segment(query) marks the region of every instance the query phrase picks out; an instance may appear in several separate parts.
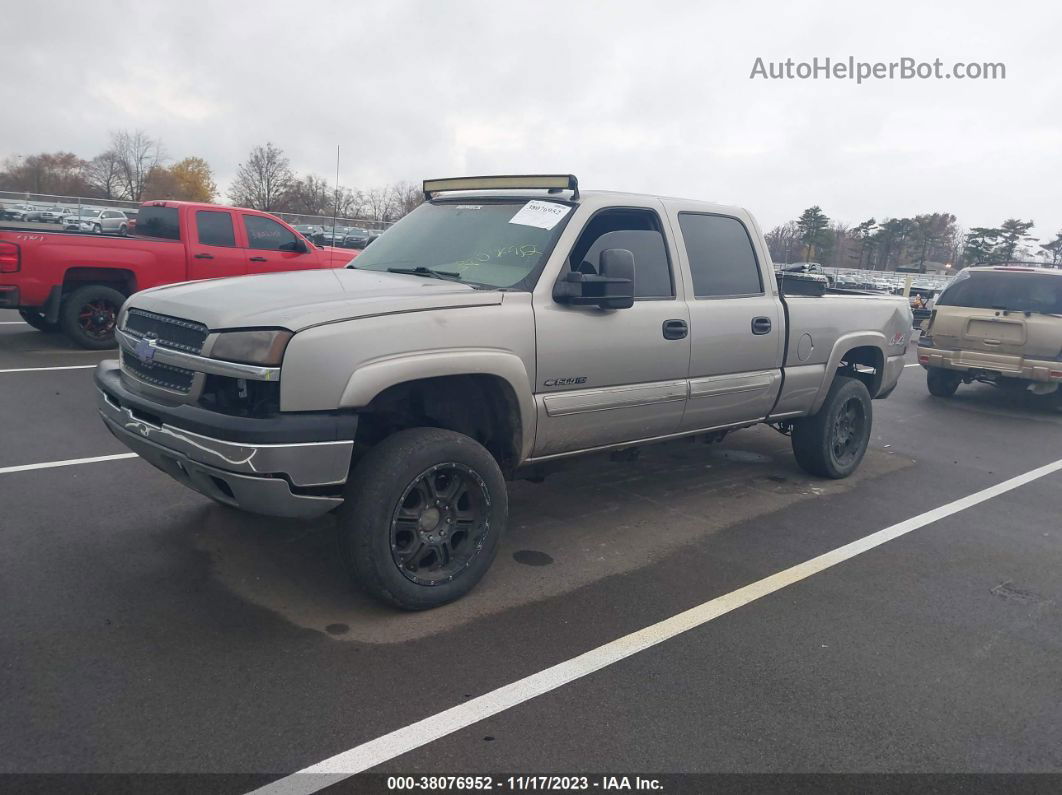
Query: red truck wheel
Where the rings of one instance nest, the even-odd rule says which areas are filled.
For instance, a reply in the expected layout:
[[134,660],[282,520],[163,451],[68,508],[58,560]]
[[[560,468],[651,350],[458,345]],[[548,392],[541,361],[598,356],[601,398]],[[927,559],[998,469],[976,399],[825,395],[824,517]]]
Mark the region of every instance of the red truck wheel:
[[71,340],[82,347],[95,350],[101,350],[115,347],[114,332],[119,311],[126,298],[122,293],[112,288],[101,285],[89,285],[76,290],[63,300],[60,311],[60,325],[62,329]]

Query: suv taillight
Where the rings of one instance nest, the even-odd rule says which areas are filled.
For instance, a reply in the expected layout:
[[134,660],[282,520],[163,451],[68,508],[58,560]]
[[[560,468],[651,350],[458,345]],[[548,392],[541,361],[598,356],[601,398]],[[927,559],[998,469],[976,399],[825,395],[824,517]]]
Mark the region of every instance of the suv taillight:
[[5,242],[0,242],[0,273],[13,273],[20,271],[20,249],[16,244]]

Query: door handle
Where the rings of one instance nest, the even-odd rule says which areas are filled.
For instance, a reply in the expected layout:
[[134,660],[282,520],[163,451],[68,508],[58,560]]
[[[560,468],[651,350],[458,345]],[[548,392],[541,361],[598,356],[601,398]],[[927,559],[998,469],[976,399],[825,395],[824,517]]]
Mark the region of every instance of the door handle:
[[267,258],[263,257],[251,257],[250,260],[252,262],[268,262]]
[[198,253],[194,255],[194,258],[199,259],[214,259],[213,255],[206,253]]
[[772,329],[772,324],[770,318],[766,317],[757,317],[752,319],[751,324],[751,330],[754,335],[764,335],[770,333]]
[[663,322],[662,327],[662,332],[665,339],[672,340],[684,339],[688,334],[688,325],[686,321],[681,319],[671,319]]

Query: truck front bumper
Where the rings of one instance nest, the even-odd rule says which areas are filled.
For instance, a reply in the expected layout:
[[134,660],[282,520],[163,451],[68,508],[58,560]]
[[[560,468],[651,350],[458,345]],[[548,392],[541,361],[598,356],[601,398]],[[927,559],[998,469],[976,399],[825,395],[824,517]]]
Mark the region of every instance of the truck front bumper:
[[[220,502],[246,511],[274,516],[307,518],[321,515],[342,504],[339,492],[348,475],[357,421],[356,415],[315,415],[297,414],[260,420],[224,415],[185,405],[166,405],[133,392],[123,384],[117,360],[103,361],[95,371],[99,412],[104,423],[115,436],[140,457],[188,487]],[[313,441],[292,441],[292,431]]]

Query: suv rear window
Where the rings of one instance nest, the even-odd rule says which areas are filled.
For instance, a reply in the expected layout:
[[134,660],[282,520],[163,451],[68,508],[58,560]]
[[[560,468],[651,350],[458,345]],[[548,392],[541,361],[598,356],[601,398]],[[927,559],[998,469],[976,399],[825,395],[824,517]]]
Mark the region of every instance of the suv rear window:
[[1062,315],[1062,276],[1023,272],[982,271],[970,273],[967,277],[960,275],[941,295],[936,302],[936,306],[954,306]]
[[143,207],[138,213],[135,231],[137,236],[158,238],[167,240],[180,241],[180,226],[178,209],[171,207],[152,207]]

